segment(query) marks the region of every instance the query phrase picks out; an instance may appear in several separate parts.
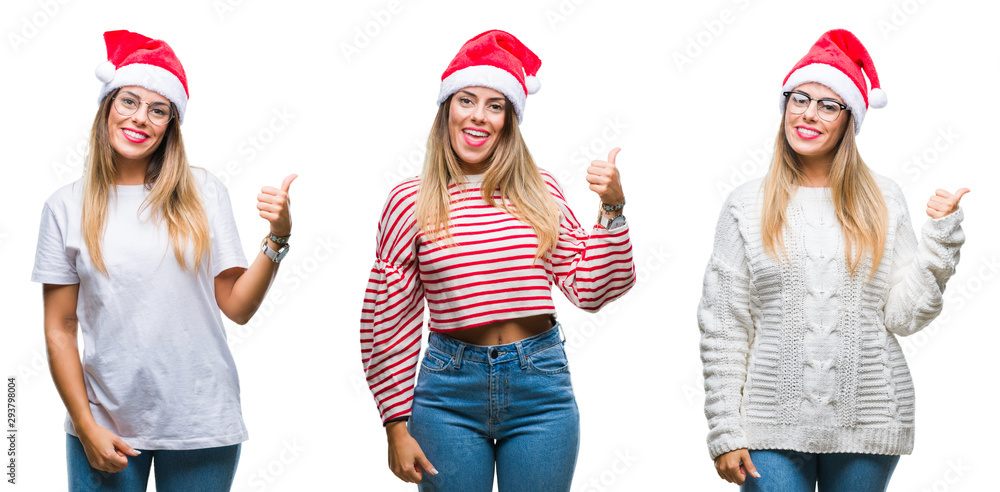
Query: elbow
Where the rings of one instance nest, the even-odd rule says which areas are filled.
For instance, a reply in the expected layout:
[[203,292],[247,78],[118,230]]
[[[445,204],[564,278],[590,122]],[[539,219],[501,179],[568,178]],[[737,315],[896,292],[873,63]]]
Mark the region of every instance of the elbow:
[[901,303],[890,306],[886,306],[884,324],[887,330],[896,335],[905,337],[916,333],[927,327],[939,316],[943,308],[943,297],[939,291],[924,296],[916,302]]
[[901,337],[905,337],[911,335],[917,331],[912,329],[906,325],[901,325],[886,323],[885,326],[886,330],[894,335]]
[[238,325],[242,326],[247,324],[252,318],[255,313],[255,310],[253,311],[246,312],[234,310],[222,310],[226,317]]
[[939,311],[932,313],[915,313],[914,316],[903,319],[895,320],[887,319],[885,323],[886,330],[900,337],[906,337],[914,334],[922,330],[931,324],[937,317]]
[[253,317],[261,303],[250,303],[241,301],[232,296],[226,299],[217,299],[217,304],[219,308],[226,317],[235,323],[242,326],[248,323]]

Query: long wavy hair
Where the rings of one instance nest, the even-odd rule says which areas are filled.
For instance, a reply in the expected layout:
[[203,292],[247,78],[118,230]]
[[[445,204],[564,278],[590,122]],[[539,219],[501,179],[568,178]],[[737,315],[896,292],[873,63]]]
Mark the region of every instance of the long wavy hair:
[[[872,256],[872,265],[869,278],[874,276],[884,251],[888,225],[888,209],[877,181],[861,157],[856,145],[853,116],[849,111],[846,129],[835,153],[828,177],[835,210],[845,238],[845,261],[853,277],[866,252]],[[785,133],[785,115],[783,114],[776,139],[773,161],[763,183],[762,232],[763,248],[772,257],[784,257],[783,226],[787,223],[786,209],[791,197],[805,177],[795,152],[788,142]]]
[[[536,260],[543,257],[554,248],[557,243],[560,211],[529,152],[520,132],[513,104],[506,100],[504,124],[498,135],[498,141],[491,155],[481,188],[483,199],[492,206],[502,210],[529,224],[538,238]],[[451,96],[440,105],[427,141],[427,150],[416,203],[416,220],[426,235],[434,241],[449,245],[454,243],[449,230],[450,193],[449,185],[463,182],[458,178],[464,175],[450,141],[449,124]],[[493,194],[496,189],[500,190],[501,201],[495,200]]]
[[[151,209],[150,220],[166,225],[177,263],[186,271],[199,271],[205,254],[211,252],[207,215],[185,153],[178,117],[169,121],[161,143],[151,156],[145,175],[145,185],[150,191],[136,214]],[[102,100],[91,129],[90,148],[84,179],[82,225],[83,237],[93,264],[101,272],[109,276],[102,253],[102,244],[107,221],[109,202],[113,195],[117,199],[115,184],[118,173],[115,163],[116,154],[111,144],[108,128],[109,117],[114,98],[119,91],[115,89]],[[185,255],[188,246],[194,254],[193,264],[189,265]],[[171,102],[171,112],[176,115],[177,109]]]

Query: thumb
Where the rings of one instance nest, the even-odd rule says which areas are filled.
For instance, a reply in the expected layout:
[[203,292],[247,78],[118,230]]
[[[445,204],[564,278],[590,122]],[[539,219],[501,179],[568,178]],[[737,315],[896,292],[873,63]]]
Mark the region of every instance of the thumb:
[[956,192],[955,196],[956,194],[957,201],[961,199],[963,195],[971,191],[967,188],[961,188]]
[[298,177],[297,174],[291,174],[284,179],[280,189],[286,193],[288,193],[290,185],[294,180]]
[[609,153],[608,158],[608,162],[615,165],[615,161],[617,154],[622,150],[618,147],[614,147]]
[[117,450],[125,453],[131,456],[137,456],[141,453],[123,441],[120,437],[116,437],[114,441],[114,445]]
[[421,454],[417,456],[417,460],[421,467],[426,471],[437,476],[438,472],[424,455]]
[[748,473],[756,478],[760,478],[760,475],[753,464],[748,451],[745,449],[742,453],[743,464]]

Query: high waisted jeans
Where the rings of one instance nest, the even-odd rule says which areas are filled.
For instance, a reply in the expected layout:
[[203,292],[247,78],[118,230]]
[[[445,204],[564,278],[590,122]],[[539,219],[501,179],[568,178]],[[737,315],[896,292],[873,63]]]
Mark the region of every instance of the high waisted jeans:
[[438,333],[431,333],[418,378],[411,415],[408,424],[409,431],[439,474],[423,473],[420,491],[487,492],[492,491],[494,468],[501,492],[536,491],[569,491],[579,449],[579,414],[571,384],[566,356],[558,325],[546,332],[511,344],[492,346],[470,345]]

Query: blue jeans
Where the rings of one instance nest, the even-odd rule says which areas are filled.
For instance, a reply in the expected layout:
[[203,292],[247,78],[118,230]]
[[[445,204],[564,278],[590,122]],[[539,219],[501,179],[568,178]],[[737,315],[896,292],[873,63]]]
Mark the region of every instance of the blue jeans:
[[885,492],[892,474],[900,458],[898,455],[881,455],[854,453],[806,453],[784,450],[749,450],[750,458],[761,477],[757,479],[748,474],[745,482],[741,487],[742,492],[772,491],[791,492],[814,492],[818,483],[819,492]]
[[500,491],[569,491],[579,451],[579,414],[571,384],[566,357],[558,325],[544,333],[506,345],[484,346],[467,344],[438,333],[431,333],[418,378],[408,430],[439,474],[423,473],[419,491],[490,492],[495,470]]
[[154,474],[157,492],[197,491],[202,492],[225,492],[230,490],[236,470],[242,444],[219,447],[188,450],[140,450],[140,456],[127,456],[128,464],[124,470],[116,473],[104,472],[91,467],[81,442],[77,437],[67,434],[67,455],[69,492],[95,491],[120,492],[146,491],[151,466],[155,460]]

